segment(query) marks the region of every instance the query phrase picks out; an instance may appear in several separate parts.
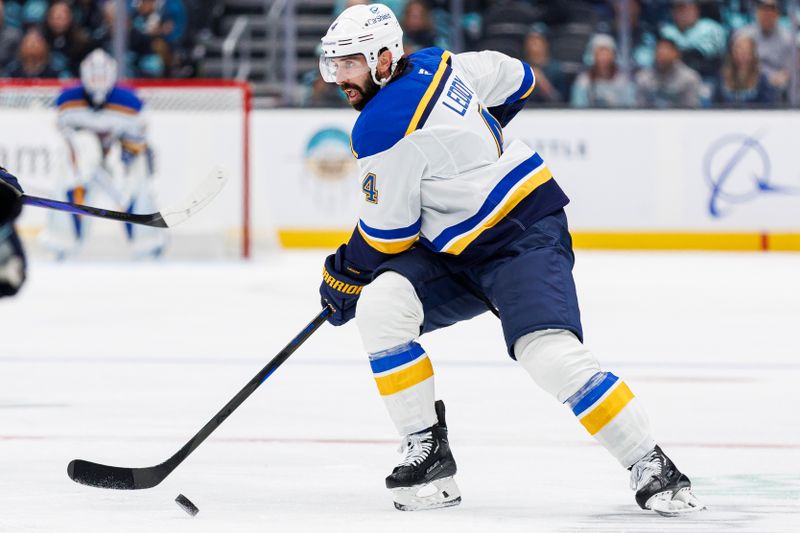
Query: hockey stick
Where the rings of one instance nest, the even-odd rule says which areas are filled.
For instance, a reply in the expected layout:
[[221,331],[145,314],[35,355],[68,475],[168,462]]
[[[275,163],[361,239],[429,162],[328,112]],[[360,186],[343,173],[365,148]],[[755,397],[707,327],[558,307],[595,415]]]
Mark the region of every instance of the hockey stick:
[[141,225],[163,228],[172,227],[186,220],[208,204],[222,189],[227,179],[220,169],[214,169],[200,184],[190,197],[177,207],[149,214],[135,214],[60,201],[22,194],[22,204],[68,212],[78,215],[85,215]]
[[67,469],[69,477],[75,482],[101,488],[128,490],[152,488],[160,483],[214,431],[218,428],[232,412],[236,409],[298,348],[323,324],[333,309],[327,305],[320,313],[225,405],[212,419],[179,450],[171,457],[159,465],[142,468],[130,468],[110,466],[77,459],[70,462]]

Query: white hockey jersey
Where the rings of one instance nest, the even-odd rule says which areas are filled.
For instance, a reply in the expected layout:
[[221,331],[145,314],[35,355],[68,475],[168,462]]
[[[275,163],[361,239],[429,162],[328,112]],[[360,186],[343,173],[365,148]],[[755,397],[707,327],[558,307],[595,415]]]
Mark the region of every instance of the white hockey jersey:
[[357,227],[347,247],[346,257],[356,266],[371,271],[390,255],[405,251],[417,242],[435,251],[466,261],[480,260],[512,240],[534,222],[566,205],[568,201],[539,155],[519,140],[504,144],[502,128],[522,107],[535,86],[533,71],[527,64],[497,52],[472,52],[455,55],[437,48],[428,48],[410,55],[404,72],[378,92],[362,111],[353,129],[351,139],[353,152],[358,161],[364,201]]
[[145,148],[145,128],[140,113],[144,104],[131,89],[120,86],[114,87],[103,104],[96,107],[92,105],[90,98],[82,85],[65,88],[56,100],[56,106],[58,110],[58,127],[63,130],[90,131],[97,135],[105,152],[116,141],[120,141],[125,151],[135,154],[141,153]]

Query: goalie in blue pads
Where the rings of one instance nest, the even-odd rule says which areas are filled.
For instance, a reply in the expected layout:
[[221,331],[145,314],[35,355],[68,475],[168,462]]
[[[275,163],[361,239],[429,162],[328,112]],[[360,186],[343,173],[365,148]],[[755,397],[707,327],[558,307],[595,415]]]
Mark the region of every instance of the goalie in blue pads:
[[[67,156],[56,194],[63,201],[81,204],[97,203],[92,198],[99,196],[116,205],[116,209],[132,213],[144,213],[157,211],[153,186],[154,176],[153,154],[145,136],[145,123],[142,116],[143,103],[132,89],[117,84],[117,65],[113,58],[101,49],[96,49],[81,62],[81,85],[64,88],[56,101],[58,116],[58,127],[65,144]],[[49,212],[46,230],[42,236],[42,244],[62,259],[78,253],[89,232],[89,222],[81,216]],[[166,233],[155,229],[125,224],[125,234],[133,257],[160,257],[166,246]]]

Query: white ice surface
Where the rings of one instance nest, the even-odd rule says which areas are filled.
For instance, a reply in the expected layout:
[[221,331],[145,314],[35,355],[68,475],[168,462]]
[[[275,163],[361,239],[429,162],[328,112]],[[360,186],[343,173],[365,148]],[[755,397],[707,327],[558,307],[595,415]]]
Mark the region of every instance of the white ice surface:
[[[567,409],[544,394],[506,355],[498,322],[491,314],[421,338],[434,363],[438,396],[445,399],[463,503],[459,507],[422,513],[395,512],[382,480],[396,462],[398,440],[381,404],[353,323],[338,329],[326,324],[162,484],[150,490],[121,492],[78,486],[65,475],[67,462],[77,457],[126,467],[158,464],[177,450],[319,311],[317,289],[323,252],[279,254],[252,264],[226,263],[33,263],[27,287],[17,299],[0,301],[0,532],[158,532],[395,531],[400,532],[505,531],[567,532],[680,531],[800,532],[800,255],[762,254],[578,253],[576,272],[587,342],[606,368],[623,377],[648,409],[657,439],[691,480],[709,510],[691,517],[669,520],[639,510],[627,485],[628,474],[589,437]],[[190,518],[172,500],[182,492],[201,508],[198,517]]]

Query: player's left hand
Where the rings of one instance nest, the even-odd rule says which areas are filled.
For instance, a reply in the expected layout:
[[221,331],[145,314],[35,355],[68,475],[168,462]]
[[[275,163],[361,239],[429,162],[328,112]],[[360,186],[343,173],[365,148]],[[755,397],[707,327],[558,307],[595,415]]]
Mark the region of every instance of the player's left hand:
[[323,271],[323,280],[320,287],[320,293],[323,306],[327,304],[334,308],[334,313],[328,316],[328,321],[335,326],[343,325],[354,317],[357,301],[364,285],[369,284],[370,276],[354,268],[345,258],[346,245],[342,245],[337,251],[326,258]]
[[21,197],[23,191],[16,178],[5,169],[0,166],[0,225],[10,222],[18,216],[22,208]]

